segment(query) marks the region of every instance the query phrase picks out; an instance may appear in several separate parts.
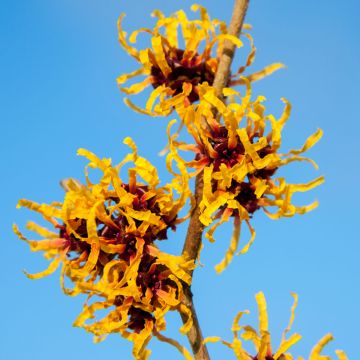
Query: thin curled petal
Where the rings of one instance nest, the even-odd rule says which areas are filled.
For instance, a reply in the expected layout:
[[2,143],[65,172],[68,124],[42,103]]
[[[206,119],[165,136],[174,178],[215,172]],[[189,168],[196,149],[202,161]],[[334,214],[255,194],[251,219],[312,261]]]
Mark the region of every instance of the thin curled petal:
[[323,356],[321,356],[321,353],[324,348],[329,342],[333,340],[333,336],[331,334],[327,334],[321,339],[319,341],[313,348],[310,354],[309,359],[310,360],[316,360],[323,359],[325,360]]
[[30,279],[39,279],[47,276],[55,272],[60,264],[65,258],[68,251],[68,248],[66,248],[50,263],[47,269],[41,272],[34,274],[30,274],[25,271],[24,272],[26,276]]
[[193,360],[193,358],[187,349],[178,342],[175,340],[167,337],[163,335],[156,331],[157,332],[154,332],[155,335],[160,341],[165,342],[173,346],[183,355],[186,360]]

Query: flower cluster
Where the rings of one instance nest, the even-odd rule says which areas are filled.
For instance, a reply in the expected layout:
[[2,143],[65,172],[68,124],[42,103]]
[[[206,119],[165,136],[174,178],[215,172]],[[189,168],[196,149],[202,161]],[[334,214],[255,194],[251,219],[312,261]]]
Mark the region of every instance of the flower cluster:
[[[215,230],[230,218],[234,218],[234,229],[229,248],[223,260],[215,267],[218,272],[223,271],[231,261],[238,248],[241,224],[246,222],[251,235],[250,241],[238,252],[246,253],[255,238],[255,231],[249,220],[261,207],[270,218],[276,219],[305,213],[317,207],[317,202],[304,206],[295,206],[292,202],[293,193],[310,190],[323,182],[325,178],[321,177],[304,184],[288,184],[283,177],[276,178],[275,174],[280,167],[295,161],[307,161],[318,167],[311,159],[306,158],[300,155],[311,147],[323,136],[320,129],[307,139],[303,147],[282,155],[279,151],[281,144],[281,132],[290,115],[291,107],[290,103],[284,99],[286,109],[279,119],[265,113],[266,109],[264,105],[265,97],[259,95],[255,100],[251,100],[251,82],[259,79],[282,67],[279,63],[273,64],[258,72],[247,76],[242,76],[247,67],[253,63],[256,51],[252,38],[247,32],[242,35],[250,40],[251,50],[244,66],[229,78],[228,86],[241,85],[245,85],[244,95],[227,86],[223,91],[226,102],[216,95],[216,90],[212,85],[224,44],[226,39],[239,46],[243,45],[240,40],[228,34],[227,26],[218,20],[211,20],[205,9],[195,4],[191,10],[200,11],[201,19],[189,20],[182,10],[169,17],[165,17],[159,10],[153,14],[158,20],[153,30],[141,29],[134,32],[129,36],[129,43],[135,43],[140,31],[150,34],[152,47],[138,51],[127,42],[126,35],[121,26],[122,17],[119,22],[119,37],[121,45],[142,64],[141,68],[130,74],[119,76],[118,83],[122,84],[130,78],[141,74],[147,76],[144,81],[121,89],[128,94],[138,93],[150,84],[155,88],[149,97],[144,110],[140,109],[127,99],[126,102],[134,109],[151,116],[168,115],[175,109],[196,144],[191,144],[176,140],[179,134],[169,135],[169,157],[173,159],[178,150],[190,150],[194,152],[194,160],[185,164],[191,176],[203,173],[204,190],[200,208],[200,221],[206,226],[211,226],[206,233],[206,237],[213,243]],[[185,43],[185,51],[179,48],[179,36],[180,29]],[[203,41],[203,52],[199,55],[199,49]],[[178,155],[175,161],[185,162]],[[169,133],[173,122],[169,122]],[[217,50],[212,51],[216,43]],[[221,34],[216,34],[219,27]],[[159,103],[154,105],[159,97]]]
[[229,248],[223,261],[215,267],[218,272],[223,271],[230,262],[238,247],[241,223],[246,222],[251,234],[251,239],[238,253],[246,253],[255,238],[255,232],[249,220],[258,209],[262,208],[271,219],[276,219],[305,213],[317,207],[316,201],[306,206],[295,206],[292,202],[293,193],[308,191],[325,181],[323,176],[304,184],[288,184],[283,177],[275,177],[278,169],[291,162],[306,161],[317,167],[316,162],[300,155],[315,145],[322,135],[320,128],[308,138],[300,149],[292,150],[285,154],[279,152],[282,130],[290,115],[291,105],[284,98],[285,110],[278,120],[272,115],[266,115],[265,98],[261,96],[252,101],[250,83],[245,79],[247,86],[246,94],[242,96],[236,91],[230,88],[224,88],[224,95],[229,99],[228,104],[223,103],[215,94],[215,89],[206,83],[199,85],[200,104],[182,109],[184,124],[196,143],[191,145],[176,141],[177,134],[169,137],[173,147],[194,152],[196,157],[185,165],[196,170],[193,175],[203,172],[204,186],[203,196],[200,206],[201,213],[200,220],[206,226],[211,225],[205,236],[213,243],[215,230],[230,218],[234,218],[234,231]]
[[[199,85],[205,82],[212,86],[226,39],[232,42],[239,48],[244,44],[240,39],[230,34],[225,23],[216,19],[211,20],[205,8],[196,4],[190,9],[200,12],[200,19],[189,20],[183,10],[178,11],[168,18],[159,10],[153,12],[153,16],[157,17],[157,21],[153,29],[142,28],[131,33],[127,40],[127,33],[122,30],[122,24],[123,14],[119,20],[119,40],[124,49],[141,64],[140,68],[130,73],[119,76],[117,80],[122,91],[129,95],[139,93],[149,86],[154,88],[144,109],[140,108],[127,99],[125,101],[131,108],[141,113],[158,116],[167,115],[179,104],[184,103],[188,105],[199,100]],[[256,50],[250,33],[242,34],[249,42],[251,48],[246,61],[230,78],[229,85],[244,84],[243,79],[239,77],[254,62]],[[283,67],[281,63],[274,63],[255,73],[246,76],[246,80],[251,81],[256,81]],[[139,33],[146,33],[150,35],[151,48],[139,50],[134,47]],[[144,75],[145,79],[128,87],[123,87],[124,82],[139,75]],[[155,102],[159,97],[159,104],[154,107]],[[244,29],[249,30],[250,26],[245,24]]]
[[[165,329],[164,315],[167,311],[176,309],[188,315],[188,323],[183,326],[182,331],[186,333],[191,325],[191,316],[188,309],[181,303],[183,284],[191,285],[191,278],[187,272],[194,268],[194,263],[185,256],[176,256],[163,253],[155,245],[154,241],[166,239],[168,229],[175,229],[176,225],[184,219],[178,219],[178,213],[183,207],[189,195],[187,173],[180,174],[173,183],[160,187],[156,168],[142,157],[138,156],[136,147],[131,138],[124,139],[133,151],[119,164],[112,167],[110,159],[102,159],[82,148],[77,153],[86,157],[90,162],[87,167],[98,169],[102,174],[99,183],[92,183],[86,171],[87,184],[83,185],[72,179],[67,180],[62,184],[67,191],[63,203],[40,204],[27,200],[20,200],[18,207],[26,207],[39,213],[52,224],[56,231],[51,231],[32,222],[27,223],[28,229],[36,232],[46,239],[40,240],[29,240],[14,226],[15,232],[28,243],[32,251],[43,251],[46,258],[52,261],[46,270],[36,274],[26,274],[32,280],[52,274],[62,263],[61,282],[64,292],[69,295],[88,294],[88,300],[74,325],[82,327],[95,334],[98,341],[110,333],[118,333],[134,342],[133,354],[137,358],[144,358],[148,352],[145,348],[153,333]],[[122,167],[131,161],[134,166],[128,169],[129,179],[128,183],[123,183],[119,175]],[[88,325],[87,320],[94,318],[96,311],[106,309],[108,313],[105,317]],[[66,288],[66,278],[73,283],[73,288]],[[138,177],[142,178],[146,183],[139,182]]]
[[[233,321],[232,330],[234,337],[232,342],[225,341],[218,337],[209,337],[204,341],[214,343],[219,341],[228,347],[233,350],[234,354],[238,360],[294,360],[293,356],[286,352],[303,337],[296,333],[287,338],[288,333],[293,325],[298,298],[297,294],[293,293],[294,302],[291,311],[290,321],[283,333],[280,345],[275,352],[272,348],[269,329],[268,328],[268,321],[267,306],[264,294],[260,292],[255,296],[258,307],[259,315],[259,334],[254,328],[249,325],[243,326],[238,323],[242,316],[250,311],[242,311],[237,314]],[[308,359],[310,360],[331,359],[322,355],[321,354],[324,348],[333,338],[331,334],[326,334],[313,348]],[[254,346],[256,351],[255,355],[251,355],[244,349],[242,340],[251,341]],[[346,354],[340,350],[335,350],[339,360],[348,360]],[[301,357],[298,357],[298,360],[305,360]]]
[[[166,166],[173,179],[168,185],[161,186],[156,168],[144,158],[138,155],[137,147],[129,137],[123,141],[133,150],[120,164],[113,166],[110,159],[102,159],[82,148],[77,153],[90,160],[85,170],[86,186],[71,178],[62,182],[66,192],[63,203],[41,204],[21,199],[18,205],[38,212],[55,228],[54,232],[32,222],[27,223],[28,230],[38,233],[43,240],[28,240],[15,225],[14,232],[31,247],[31,251],[43,251],[46,259],[51,260],[49,267],[40,273],[26,275],[33,280],[51,274],[62,264],[61,283],[64,292],[71,296],[87,294],[87,301],[74,324],[94,334],[97,342],[111,333],[116,333],[134,342],[133,351],[134,359],[147,359],[150,353],[146,347],[152,336],[173,345],[189,360],[191,356],[180,344],[160,333],[166,328],[165,314],[173,309],[182,313],[185,322],[180,331],[187,334],[193,325],[191,301],[185,301],[190,289],[195,261],[185,252],[180,256],[171,255],[161,251],[155,242],[167,239],[169,230],[175,230],[177,225],[191,216],[197,216],[199,234],[206,227],[205,237],[213,243],[215,231],[223,224],[233,219],[234,227],[230,245],[223,259],[215,268],[218,272],[223,271],[233,259],[235,253],[245,254],[255,239],[255,230],[251,224],[251,218],[261,208],[272,220],[306,213],[318,206],[316,201],[306,206],[298,206],[293,203],[293,194],[310,190],[324,182],[323,175],[307,183],[292,184],[277,174],[280,168],[292,162],[309,162],[317,169],[316,162],[302,155],[320,140],[322,133],[320,129],[306,139],[302,147],[281,154],[282,131],[291,113],[291,104],[284,98],[285,109],[279,118],[267,113],[264,96],[252,97],[252,83],[283,67],[281,63],[274,63],[259,71],[247,75],[247,68],[253,64],[257,52],[247,24],[239,39],[232,35],[224,22],[210,18],[205,8],[195,4],[190,8],[201,15],[193,21],[181,10],[168,17],[158,10],[153,13],[157,20],[153,29],[141,28],[128,35],[122,28],[123,14],[119,20],[119,41],[122,46],[141,66],[135,71],[119,76],[117,80],[121,90],[128,95],[139,93],[149,86],[153,88],[146,103],[141,108],[126,98],[125,103],[135,111],[152,116],[167,116],[174,112],[180,117],[181,127],[173,134],[171,130],[177,119],[169,122],[167,129],[168,141]],[[249,326],[239,326],[239,320],[246,311],[236,315],[232,329],[235,337],[231,343],[217,337],[207,338],[207,343],[220,341],[233,350],[238,360],[293,360],[287,350],[302,337],[297,334],[285,338],[293,323],[297,297],[292,308],[290,322],[284,333],[280,346],[274,353],[271,346],[265,298],[261,292],[255,297],[259,307],[260,333]],[[228,43],[241,48],[245,39],[249,44],[249,53],[244,64],[230,74],[224,89],[215,88],[220,60]],[[312,350],[309,360],[323,359],[321,352],[332,337],[327,334]],[[245,222],[252,238],[238,252],[241,226]],[[150,35],[151,47],[138,50],[135,46],[139,33]],[[257,352],[252,356],[243,348],[241,339],[252,341]],[[88,168],[100,170],[100,181],[92,182],[89,177]],[[192,140],[186,141],[180,139],[180,129],[185,127]],[[194,176],[198,185],[194,196],[189,188],[189,182]],[[179,218],[180,211],[189,203],[191,208],[187,216]],[[125,87],[125,83],[143,75],[143,81]],[[120,175],[126,166],[129,180],[123,182]],[[336,351],[340,360],[348,360],[343,351]],[[190,152],[191,159],[185,160],[179,152]],[[233,89],[238,85],[242,86],[240,91]]]

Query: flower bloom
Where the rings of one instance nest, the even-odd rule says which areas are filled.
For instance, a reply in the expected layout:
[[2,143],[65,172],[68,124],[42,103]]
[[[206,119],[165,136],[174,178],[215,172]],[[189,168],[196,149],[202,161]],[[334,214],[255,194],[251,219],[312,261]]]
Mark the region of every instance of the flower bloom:
[[[145,109],[139,108],[128,99],[125,100],[126,104],[138,112],[156,116],[169,114],[175,106],[191,104],[199,99],[198,85],[205,82],[212,84],[215,76],[225,40],[229,40],[239,47],[243,44],[238,38],[229,34],[225,23],[215,19],[211,20],[205,8],[198,5],[192,5],[191,10],[200,12],[200,19],[189,20],[182,9],[169,17],[165,17],[159,10],[153,12],[153,16],[157,17],[157,22],[153,29],[144,28],[134,31],[127,40],[127,34],[122,29],[123,14],[119,20],[119,41],[123,48],[140,63],[141,67],[131,73],[122,75],[116,81],[121,86],[130,79],[143,74],[145,79],[128,87],[121,87],[122,91],[129,95],[139,93],[149,86],[154,88],[147,102]],[[239,76],[254,62],[256,50],[254,46],[252,37],[247,33],[242,34],[250,43],[250,51],[245,64],[229,79],[229,85],[244,84],[243,80]],[[281,64],[275,63],[246,77],[250,81],[256,81],[284,66]],[[139,32],[149,33],[151,40],[151,48],[137,50],[132,44],[136,43]],[[159,104],[154,107],[155,102],[160,97]],[[244,29],[249,29],[249,25],[245,25]],[[164,105],[166,102],[166,107],[158,105]]]
[[[292,203],[293,193],[307,191],[321,184],[325,180],[322,176],[305,184],[288,184],[283,177],[275,177],[277,170],[288,163],[296,161],[308,161],[317,168],[317,165],[311,160],[300,155],[312,147],[322,137],[322,130],[318,130],[306,140],[302,148],[297,150],[292,150],[285,154],[279,152],[282,130],[290,115],[291,105],[284,98],[285,110],[279,119],[265,114],[264,97],[260,96],[252,102],[250,83],[245,79],[247,86],[246,94],[242,98],[236,90],[224,88],[224,95],[229,98],[229,104],[224,104],[215,94],[215,89],[205,83],[199,86],[200,100],[199,104],[182,109],[184,123],[196,144],[184,144],[176,140],[177,134],[169,137],[173,148],[195,151],[195,159],[187,163],[187,167],[197,169],[193,175],[203,171],[204,183],[203,197],[200,206],[201,213],[200,220],[206,226],[211,225],[205,236],[213,243],[215,230],[222,224],[232,218],[234,219],[234,230],[230,246],[223,261],[215,267],[220,272],[229,264],[238,248],[241,223],[246,222],[251,234],[251,239],[239,252],[246,253],[255,238],[255,231],[249,222],[253,214],[261,208],[272,220],[308,212],[317,206],[317,202],[304,206],[297,206]],[[219,115],[215,118],[213,113],[214,108]],[[234,102],[237,96],[242,102]]]
[[[205,342],[221,342],[228,347],[233,350],[237,360],[294,360],[293,356],[286,352],[301,339],[301,335],[296,333],[287,338],[287,333],[290,331],[293,324],[298,298],[296,294],[292,293],[294,299],[294,303],[291,310],[291,314],[289,323],[282,336],[281,342],[276,351],[273,351],[271,344],[270,333],[268,329],[268,318],[266,301],[263,292],[258,292],[255,297],[258,306],[259,316],[259,333],[252,327],[248,325],[242,327],[239,323],[242,316],[249,313],[248,311],[242,311],[237,314],[233,321],[232,330],[234,337],[232,342],[225,341],[218,337],[208,337]],[[308,360],[331,359],[320,354],[324,348],[333,338],[331,334],[327,334],[315,345],[310,354]],[[253,342],[256,352],[255,356],[250,354],[243,348],[242,340],[249,341]],[[335,350],[339,360],[348,360],[346,354],[340,350]],[[298,357],[298,360],[305,360],[301,357]]]
[[[95,334],[98,340],[113,332],[119,333],[134,342],[134,357],[141,358],[149,352],[144,348],[155,330],[157,332],[165,328],[164,316],[167,311],[176,309],[189,315],[188,321],[181,330],[185,333],[191,325],[192,320],[187,308],[181,304],[183,283],[190,286],[191,278],[187,271],[194,269],[194,262],[188,260],[185,256],[174,256],[163,253],[155,245],[154,241],[166,239],[168,228],[175,230],[176,225],[184,219],[177,218],[189,195],[188,176],[183,170],[171,184],[160,187],[156,168],[145,159],[137,155],[137,148],[131,139],[127,138],[124,142],[132,148],[132,152],[118,165],[112,167],[110,159],[101,159],[87,150],[81,149],[77,153],[86,157],[90,161],[85,170],[87,184],[83,185],[72,179],[63,182],[67,191],[63,203],[40,204],[27,200],[20,200],[18,207],[26,207],[39,213],[54,226],[56,233],[32,222],[27,223],[27,229],[36,232],[46,239],[40,240],[29,240],[14,226],[15,231],[21,239],[28,243],[32,251],[43,251],[46,258],[52,261],[46,270],[36,274],[26,274],[32,280],[52,274],[62,263],[61,284],[64,292],[69,295],[88,294],[88,299],[75,324]],[[98,169],[102,174],[99,183],[92,183],[88,175],[88,168]],[[128,163],[133,163],[133,167],[128,168],[129,178],[128,183],[123,183],[120,177],[121,168]],[[108,313],[103,319],[94,321],[90,326],[86,321],[94,318],[94,313],[101,309],[107,309]],[[64,283],[69,280],[73,283],[73,288],[67,288]],[[146,183],[139,182],[138,177],[142,178]]]

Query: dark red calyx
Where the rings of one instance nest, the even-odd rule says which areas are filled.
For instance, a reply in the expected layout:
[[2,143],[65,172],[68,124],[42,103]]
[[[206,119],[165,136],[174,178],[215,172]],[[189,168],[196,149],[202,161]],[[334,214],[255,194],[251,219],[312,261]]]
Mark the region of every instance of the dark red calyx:
[[154,321],[155,320],[153,316],[149,313],[141,309],[132,306],[129,310],[128,315],[129,313],[129,317],[128,328],[132,330],[136,333],[139,333],[144,329],[145,325],[145,321],[148,320]]
[[144,296],[147,289],[151,289],[152,293],[156,295],[156,291],[165,288],[168,283],[168,281],[166,277],[167,269],[164,265],[159,264],[155,264],[156,258],[146,253],[144,253],[141,258],[141,261],[139,267],[137,279],[136,281],[138,286],[140,286]]
[[[89,244],[84,241],[79,240],[74,233],[68,232],[65,224],[60,226],[59,237],[68,240],[70,244],[70,248],[69,251],[72,252],[81,253],[85,251],[90,251],[91,247]],[[82,219],[75,219],[69,221],[73,229],[76,229],[76,233],[79,237],[84,238],[88,237],[86,224],[86,220]]]
[[246,209],[249,214],[253,214],[254,212],[260,208],[259,203],[259,199],[257,199],[255,192],[255,188],[252,184],[245,182],[240,183],[236,183],[234,180],[231,186],[230,191],[231,191],[236,194],[235,200],[236,200]]
[[171,71],[166,77],[162,72],[160,68],[156,66],[152,66],[151,73],[152,86],[155,88],[159,86],[164,85],[175,91],[174,96],[182,92],[182,86],[184,82],[193,84],[193,89],[187,99],[192,103],[200,99],[196,87],[199,83],[208,82],[211,86],[213,83],[215,74],[202,58],[197,52],[191,59],[184,58],[184,50],[178,49],[164,49],[165,53],[165,58],[171,70]]
[[245,153],[245,149],[237,135],[237,144],[232,148],[229,147],[228,142],[228,130],[223,126],[222,126],[212,132],[210,140],[209,138],[210,143],[217,154],[217,155],[213,160],[214,167],[214,171],[218,171],[221,164],[225,164],[227,167],[231,168],[239,162],[239,158]]
[[[265,360],[274,360],[274,359],[273,355],[267,355],[266,357],[265,355]],[[282,353],[278,359],[279,360],[285,360],[285,357]],[[251,359],[255,360],[258,360],[258,355],[256,355],[256,356]]]

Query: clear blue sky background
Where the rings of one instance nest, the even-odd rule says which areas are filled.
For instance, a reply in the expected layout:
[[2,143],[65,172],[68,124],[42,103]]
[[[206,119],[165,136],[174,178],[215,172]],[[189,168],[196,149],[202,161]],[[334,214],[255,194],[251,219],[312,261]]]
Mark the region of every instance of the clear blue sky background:
[[[148,14],[157,7],[168,13],[180,8],[188,9],[193,1],[47,0],[2,0],[0,15],[0,41],[1,217],[1,297],[0,358],[6,360],[85,359],[90,360],[111,358],[130,359],[130,344],[114,335],[100,345],[93,345],[91,335],[70,326],[81,308],[83,299],[65,297],[60,291],[58,275],[32,282],[22,274],[22,268],[34,272],[44,269],[47,262],[38,254],[34,254],[11,233],[11,225],[15,220],[20,226],[35,216],[28,211],[15,209],[16,202],[23,197],[43,202],[62,199],[63,194],[58,184],[60,179],[70,176],[83,179],[84,160],[76,156],[77,147],[84,147],[100,155],[120,160],[127,150],[121,142],[128,135],[136,139],[142,153],[159,166],[161,175],[165,177],[164,159],[156,156],[165,143],[164,132],[166,121],[133,114],[124,104],[114,79],[122,72],[135,69],[136,65],[118,45],[116,23],[119,13],[126,12],[125,26],[130,30],[153,23]],[[267,95],[269,109],[278,115],[281,108],[280,97],[286,96],[293,104],[293,115],[285,130],[284,150],[302,145],[304,139],[318,127],[323,128],[326,136],[310,155],[322,166],[319,173],[327,176],[325,185],[296,199],[303,203],[318,197],[321,207],[309,215],[273,222],[260,213],[253,219],[257,230],[257,238],[250,252],[234,261],[220,277],[212,269],[229,243],[230,227],[223,230],[216,245],[206,244],[202,259],[206,266],[198,270],[194,282],[194,296],[205,335],[219,335],[231,340],[230,326],[236,311],[248,308],[251,312],[244,322],[258,325],[254,294],[262,289],[267,297],[274,348],[278,343],[281,332],[287,324],[291,302],[290,291],[298,292],[300,299],[294,329],[305,337],[294,349],[293,354],[307,356],[312,346],[327,332],[332,332],[337,340],[327,349],[343,348],[353,360],[357,358],[359,340],[359,200],[359,79],[359,3],[354,0],[341,1],[327,0],[309,1],[260,0],[252,2],[246,21],[254,25],[253,33],[259,50],[254,70],[274,61],[283,61],[288,68],[257,84],[253,91]],[[229,20],[233,1],[200,0],[213,16]],[[318,175],[306,166],[292,165],[284,173],[293,181],[308,181]],[[181,358],[174,349],[155,341],[150,344],[154,359]],[[185,231],[185,227],[179,229],[165,249],[179,252]],[[230,358],[228,350],[217,344],[209,347],[214,359]],[[169,332],[178,337],[179,317],[175,314],[169,316]]]

